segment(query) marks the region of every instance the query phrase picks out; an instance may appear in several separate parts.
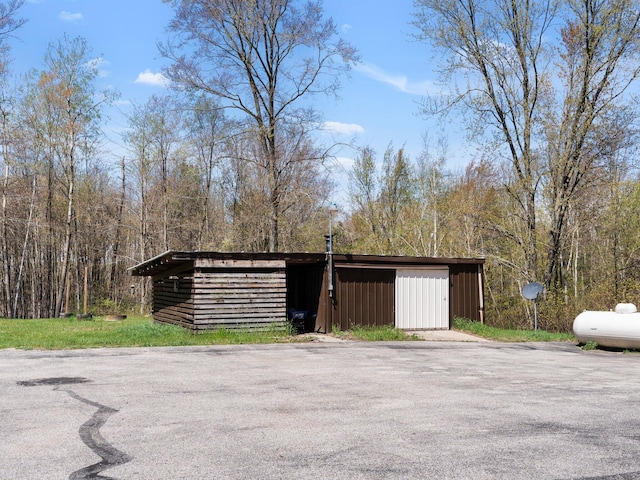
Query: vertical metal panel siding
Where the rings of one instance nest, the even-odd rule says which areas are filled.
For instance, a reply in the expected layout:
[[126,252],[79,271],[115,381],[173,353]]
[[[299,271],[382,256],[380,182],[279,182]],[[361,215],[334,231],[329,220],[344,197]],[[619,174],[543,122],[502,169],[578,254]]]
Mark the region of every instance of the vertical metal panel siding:
[[394,324],[394,293],[395,271],[383,269],[372,269],[336,268],[335,297],[333,323],[345,330],[350,328],[354,325],[363,326],[381,326]]
[[476,265],[451,265],[452,286],[451,297],[451,313],[452,317],[461,317],[476,321],[481,321],[480,308],[481,305],[480,300],[479,270],[483,267]]
[[398,270],[396,278],[396,327],[404,329],[449,329],[449,274],[447,270]]

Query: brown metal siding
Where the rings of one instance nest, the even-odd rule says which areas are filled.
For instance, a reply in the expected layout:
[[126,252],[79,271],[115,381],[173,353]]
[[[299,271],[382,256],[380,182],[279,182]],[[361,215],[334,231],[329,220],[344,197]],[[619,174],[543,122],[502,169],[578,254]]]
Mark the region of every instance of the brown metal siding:
[[[346,330],[354,325],[389,325],[395,323],[395,270],[442,266],[450,268],[450,321],[456,316],[482,321],[484,300],[482,274],[484,261],[480,259],[403,257],[357,255],[335,255],[334,296],[330,299],[326,254],[221,253],[217,252],[167,252],[132,268],[132,275],[152,276],[154,281],[153,304],[154,320],[178,324],[192,329],[215,328],[216,324],[226,326],[259,326],[286,321],[286,307],[314,311],[313,305],[317,305],[316,331],[329,332],[334,324]],[[211,291],[212,285],[201,276],[236,273],[221,283],[241,283],[232,288],[218,287]],[[246,298],[234,298],[239,289],[246,289]],[[274,275],[266,283],[261,275],[267,272]],[[179,279],[178,291],[174,291],[175,279]]]
[[456,317],[465,318],[476,321],[481,321],[481,304],[479,278],[479,272],[482,266],[473,264],[459,264],[450,266],[451,296],[450,310],[451,312],[451,320]]
[[395,270],[357,268],[336,268],[334,312],[333,317],[333,324],[337,325],[342,330],[346,330],[355,325],[360,326],[373,326],[394,325],[395,320],[394,309],[394,297]]

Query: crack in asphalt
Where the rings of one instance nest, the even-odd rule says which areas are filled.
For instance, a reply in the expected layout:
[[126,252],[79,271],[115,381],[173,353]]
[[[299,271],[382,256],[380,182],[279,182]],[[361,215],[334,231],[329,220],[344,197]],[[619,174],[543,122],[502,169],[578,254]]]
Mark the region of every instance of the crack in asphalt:
[[117,410],[82,397],[70,389],[60,388],[64,385],[77,384],[91,381],[81,377],[60,377],[17,382],[21,386],[53,385],[55,391],[65,391],[74,399],[98,409],[90,419],[80,426],[79,435],[84,444],[103,460],[71,473],[68,480],[86,480],[90,479],[107,480],[117,480],[113,477],[101,475],[104,470],[127,463],[134,458],[112,446],[100,433],[100,429]]
[[72,398],[98,409],[90,419],[80,426],[79,431],[80,437],[85,444],[103,460],[74,472],[69,476],[69,480],[99,479],[108,480],[116,480],[112,477],[104,476],[100,473],[107,469],[132,461],[132,457],[114,447],[101,436],[100,429],[106,422],[111,415],[119,411],[84,398],[70,390],[62,390],[67,392]]
[[17,384],[21,386],[48,386],[46,385],[55,386],[73,384],[87,383],[91,381],[87,378],[81,377],[55,377],[53,378],[48,378],[38,379],[23,381],[18,381]]
[[640,471],[638,472],[633,472],[618,474],[604,476],[590,477],[583,477],[576,480],[637,480],[640,476]]

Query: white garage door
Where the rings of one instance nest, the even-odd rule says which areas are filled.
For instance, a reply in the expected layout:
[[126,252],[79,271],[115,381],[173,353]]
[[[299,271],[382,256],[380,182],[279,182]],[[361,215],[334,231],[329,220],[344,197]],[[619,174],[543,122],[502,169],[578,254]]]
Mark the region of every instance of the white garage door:
[[439,269],[437,270],[398,270],[396,274],[395,298],[396,316],[396,327],[402,329],[449,329],[449,274],[448,270]]

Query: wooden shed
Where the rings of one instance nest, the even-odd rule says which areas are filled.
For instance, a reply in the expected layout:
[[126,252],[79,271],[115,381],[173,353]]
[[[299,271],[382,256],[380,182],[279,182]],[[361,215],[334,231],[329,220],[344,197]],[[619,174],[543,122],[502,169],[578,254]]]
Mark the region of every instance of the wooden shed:
[[287,321],[296,321],[298,328],[326,333],[335,325],[344,330],[356,325],[365,326],[393,325],[403,329],[449,329],[455,316],[483,322],[483,259],[468,259],[300,253],[253,253],[177,252],[169,251],[131,268],[132,275],[151,276],[153,280],[153,319],[158,322],[177,324],[196,331],[219,327],[232,328],[263,328],[271,326],[285,326]]

